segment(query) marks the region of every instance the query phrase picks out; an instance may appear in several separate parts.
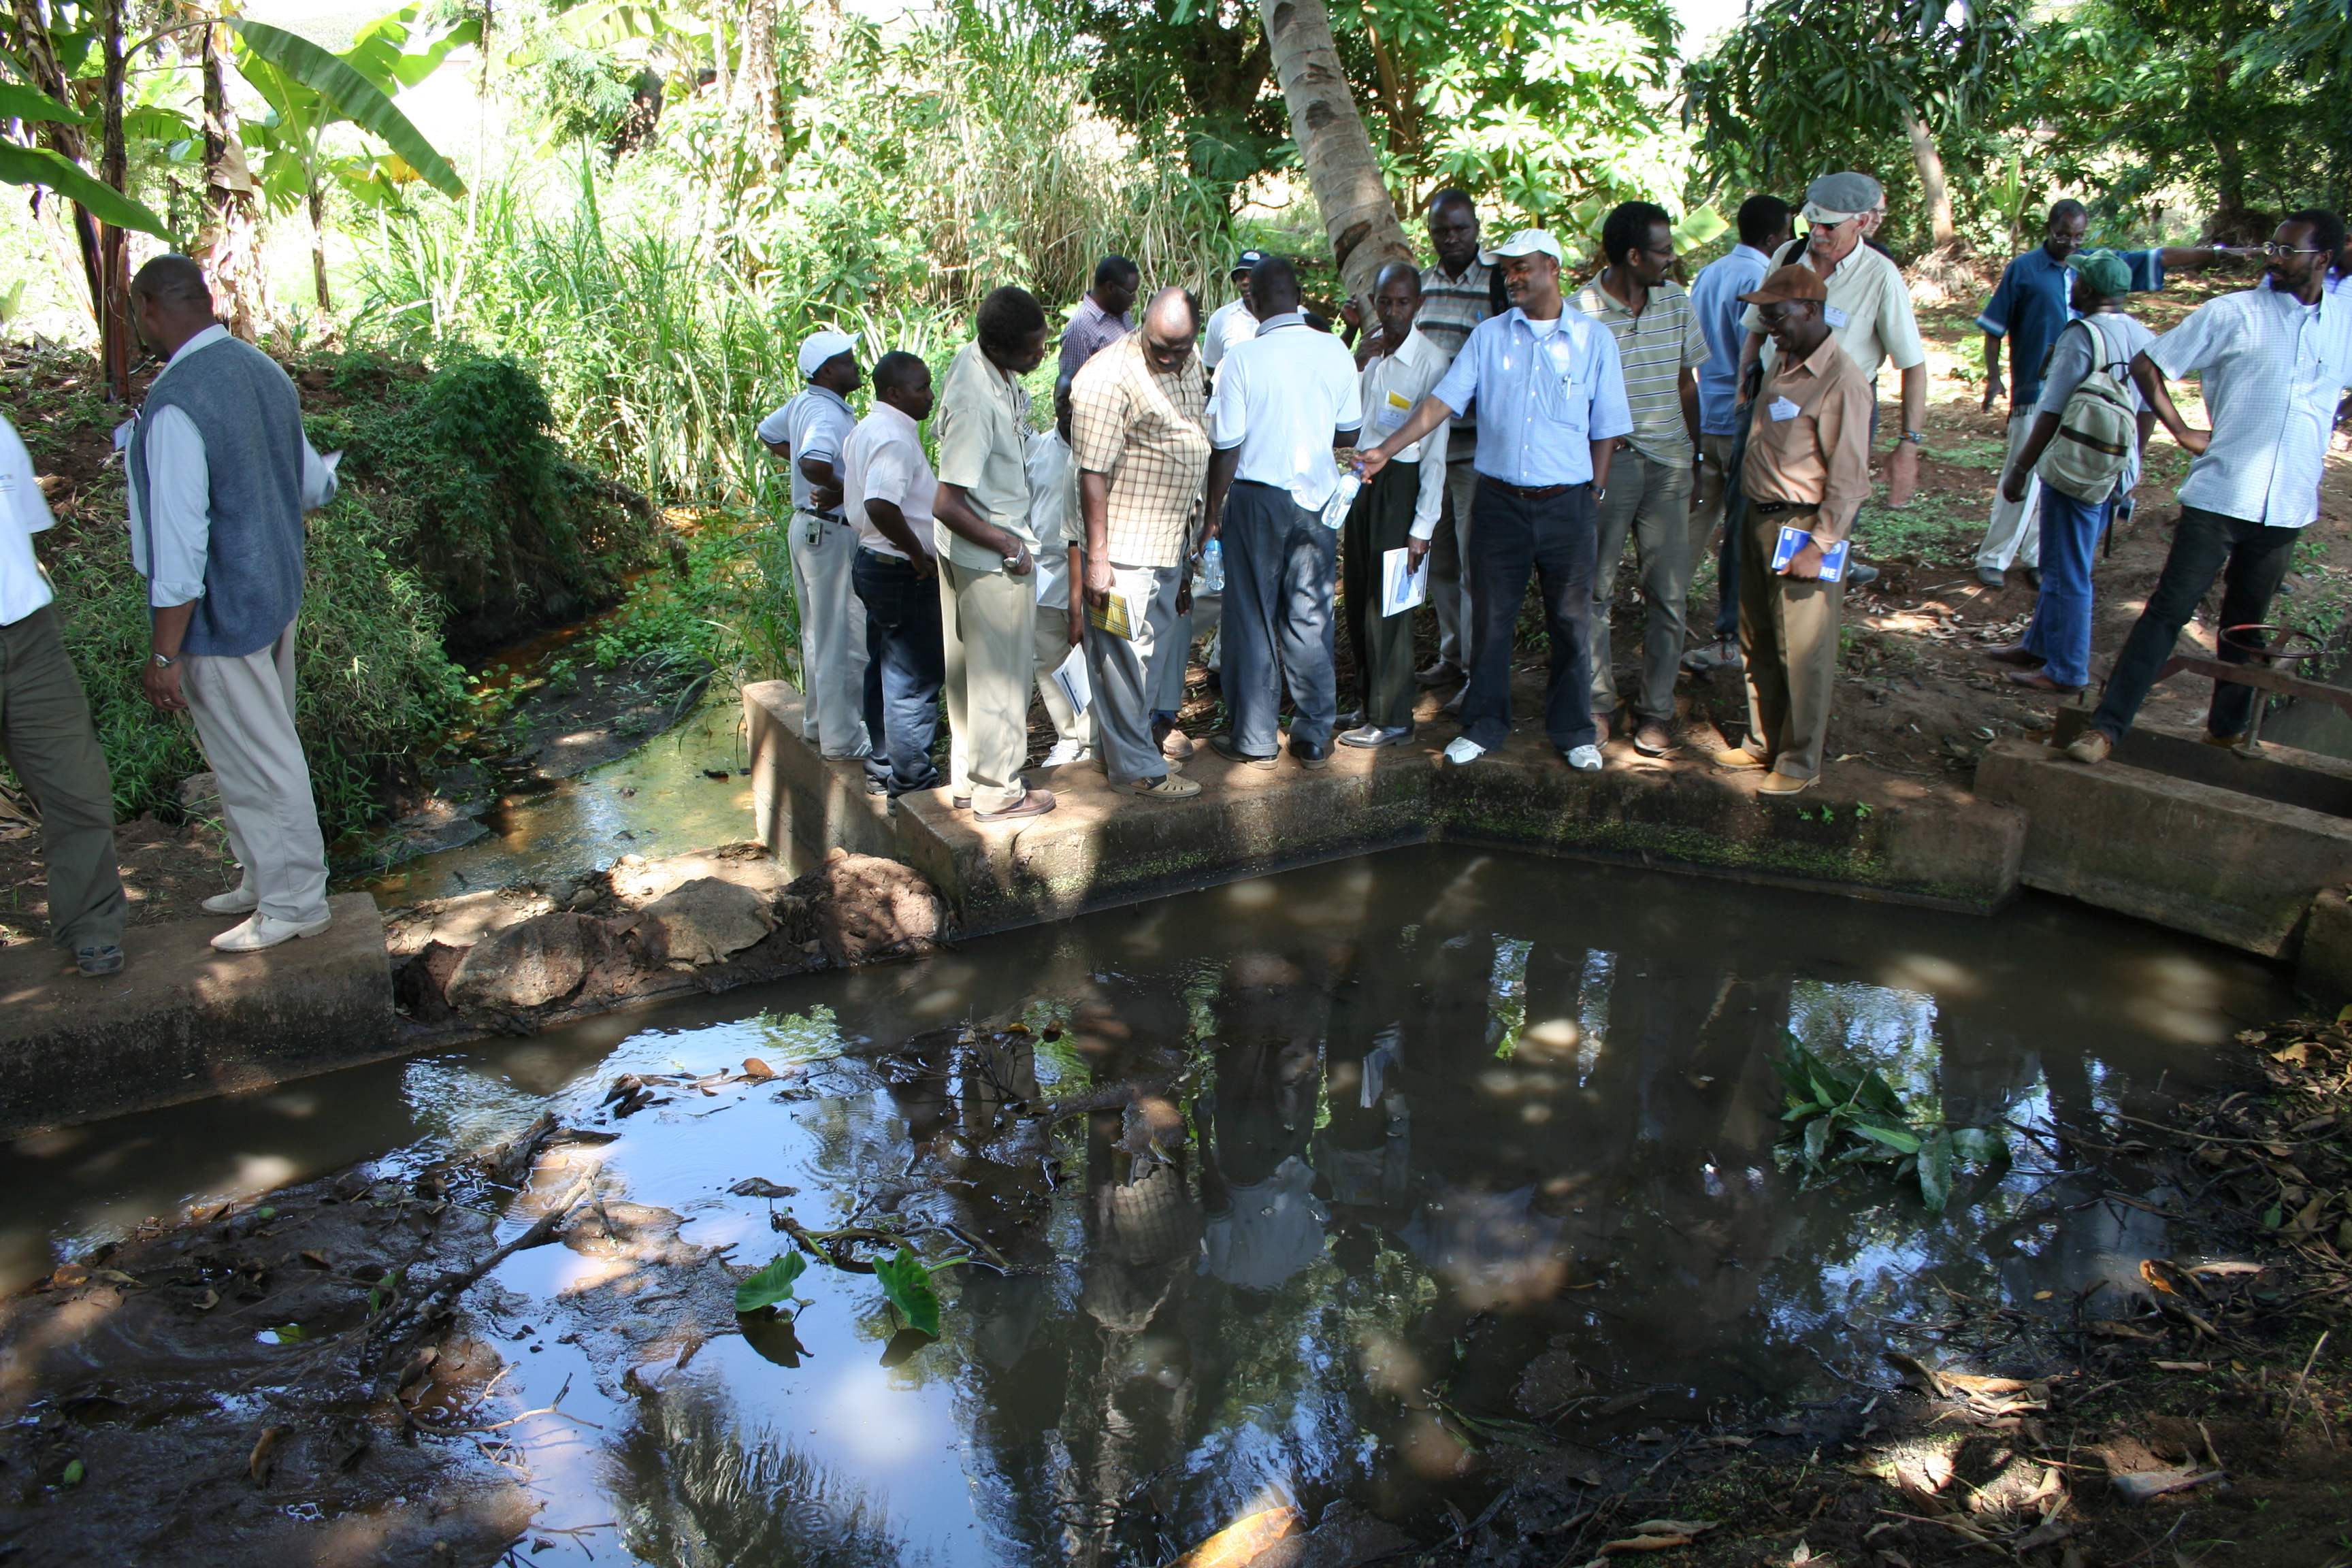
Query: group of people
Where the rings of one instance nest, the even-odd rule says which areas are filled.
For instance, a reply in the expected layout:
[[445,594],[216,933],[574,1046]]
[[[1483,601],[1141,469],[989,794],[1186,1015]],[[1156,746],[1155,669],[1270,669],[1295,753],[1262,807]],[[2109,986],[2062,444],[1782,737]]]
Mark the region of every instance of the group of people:
[[[141,670],[143,692],[158,712],[191,714],[214,782],[239,885],[202,900],[204,910],[236,921],[209,940],[224,953],[257,952],[328,929],[327,859],[306,758],[296,728],[296,627],[304,585],[304,515],[334,497],[336,460],[310,447],[294,384],[276,362],[219,324],[201,267],[187,258],[170,254],[152,259],[132,278],[131,293],[139,335],[163,364],[137,414],[114,433],[127,479],[130,564],[146,583],[152,637]],[[37,806],[43,831],[51,937],[87,978],[120,973],[128,906],[116,856],[112,782],[80,679],[63,645],[51,588],[31,542],[55,521],[21,437],[0,417],[0,748]]]

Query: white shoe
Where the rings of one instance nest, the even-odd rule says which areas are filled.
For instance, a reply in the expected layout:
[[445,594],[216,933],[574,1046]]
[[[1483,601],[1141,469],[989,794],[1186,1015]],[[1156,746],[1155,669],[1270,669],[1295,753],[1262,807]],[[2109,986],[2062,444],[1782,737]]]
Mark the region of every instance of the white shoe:
[[224,915],[250,913],[257,908],[258,898],[257,891],[249,882],[241,882],[236,889],[203,900],[200,907],[206,912]]
[[1458,737],[1446,746],[1444,755],[1449,762],[1458,765],[1464,765],[1475,761],[1485,753],[1486,749],[1464,736]]
[[217,950],[231,952],[257,952],[274,947],[293,939],[316,935],[325,931],[331,923],[331,915],[311,922],[304,923],[284,921],[256,912],[242,923],[211,939],[211,946]]
[[1039,765],[1047,768],[1057,767],[1087,761],[1091,754],[1090,748],[1084,743],[1066,740],[1059,740],[1047,752]]
[[1570,766],[1579,771],[1601,771],[1604,765],[1601,754],[1596,746],[1588,744],[1576,747],[1566,752],[1566,759]]

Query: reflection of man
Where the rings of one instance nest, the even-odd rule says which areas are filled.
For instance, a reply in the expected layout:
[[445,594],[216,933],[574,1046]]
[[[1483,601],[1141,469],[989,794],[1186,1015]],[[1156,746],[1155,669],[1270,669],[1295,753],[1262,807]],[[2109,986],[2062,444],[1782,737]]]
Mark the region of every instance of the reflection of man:
[[1328,1015],[1328,988],[1304,965],[1290,959],[1251,952],[1229,963],[1217,1001],[1218,1037],[1213,1087],[1195,1102],[1194,1117],[1202,1148],[1202,1191],[1207,1216],[1202,1270],[1249,1292],[1271,1291],[1321,1254],[1326,1215],[1312,1191],[1317,1175],[1305,1158],[1314,1133],[1319,1066],[1318,1048]]

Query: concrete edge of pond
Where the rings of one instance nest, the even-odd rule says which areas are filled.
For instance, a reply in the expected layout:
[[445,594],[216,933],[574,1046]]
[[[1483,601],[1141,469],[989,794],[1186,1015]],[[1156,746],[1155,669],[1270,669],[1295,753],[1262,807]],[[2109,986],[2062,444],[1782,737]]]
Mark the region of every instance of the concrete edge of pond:
[[407,1048],[397,1027],[382,919],[371,896],[353,892],[331,899],[333,921],[325,932],[258,953],[226,955],[209,947],[209,938],[236,922],[232,916],[132,928],[124,934],[125,967],[113,976],[84,980],[58,951],[44,942],[0,950],[0,1137],[13,1137],[127,1111],[269,1087],[278,1081],[396,1055]]
[[1976,913],[1994,912],[2016,892],[2026,830],[2024,813],[1959,790],[1857,765],[1832,765],[1818,786],[1788,802],[1759,799],[1759,774],[1727,773],[1695,754],[1652,760],[1612,742],[1602,773],[1576,773],[1539,738],[1523,734],[1467,768],[1444,763],[1433,743],[1360,751],[1340,748],[1327,768],[1309,771],[1284,757],[1270,771],[1237,765],[1201,746],[1184,773],[1206,786],[1198,797],[1167,804],[1118,794],[1091,763],[1036,773],[1060,801],[1049,816],[992,826],[953,809],[944,789],[888,803],[866,793],[859,766],[826,761],[800,738],[800,695],[783,681],[747,685],[743,693],[759,836],[789,868],[809,865],[835,847],[902,860],[929,875],[951,902],[961,935],[1005,930],[1352,854],[1430,841],[1518,850]]

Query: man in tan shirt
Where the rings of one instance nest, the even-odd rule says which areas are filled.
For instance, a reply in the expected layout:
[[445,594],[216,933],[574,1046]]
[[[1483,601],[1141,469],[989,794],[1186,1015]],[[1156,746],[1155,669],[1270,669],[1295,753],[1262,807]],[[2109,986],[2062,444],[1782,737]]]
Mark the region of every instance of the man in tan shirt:
[[1118,597],[1130,635],[1122,637],[1090,620],[1085,630],[1098,755],[1114,789],[1155,799],[1181,799],[1200,794],[1200,785],[1180,776],[1181,763],[1166,758],[1153,734],[1152,704],[1170,658],[1181,660],[1189,650],[1176,632],[1189,591],[1187,563],[1212,450],[1203,421],[1206,397],[1192,359],[1200,327],[1198,302],[1185,290],[1170,289],[1154,297],[1143,313],[1140,330],[1093,356],[1077,374],[1071,391],[1073,447],[1079,471],[1079,507],[1084,524],[1085,601],[1101,613]]
[[[1869,489],[1870,420],[1875,395],[1871,382],[1834,339],[1826,314],[1828,289],[1818,272],[1794,262],[1773,272],[1757,291],[1745,295],[1778,350],[1772,370],[1749,411],[1751,425],[1740,483],[1748,501],[1739,579],[1739,636],[1750,709],[1748,745],[1718,754],[1717,765],[1737,770],[1771,770],[1758,792],[1766,796],[1793,795],[1814,784],[1822,763],[1836,662],[1843,582],[1822,580],[1824,550],[1846,540]],[[1770,569],[1783,525],[1808,528],[1811,536],[1777,574]]]

